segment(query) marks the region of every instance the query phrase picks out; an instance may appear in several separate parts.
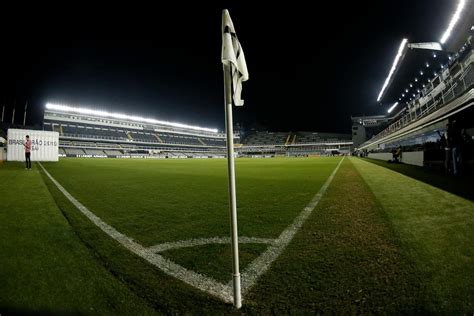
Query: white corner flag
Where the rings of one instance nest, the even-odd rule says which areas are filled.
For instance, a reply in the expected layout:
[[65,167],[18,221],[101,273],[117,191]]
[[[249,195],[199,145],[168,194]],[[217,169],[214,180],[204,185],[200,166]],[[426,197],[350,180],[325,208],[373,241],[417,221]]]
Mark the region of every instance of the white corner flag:
[[224,65],[231,65],[233,96],[234,104],[237,106],[243,106],[244,102],[241,98],[242,86],[242,82],[248,80],[249,76],[243,50],[239,42],[228,10],[223,10],[222,21],[222,49],[221,60]]
[[233,24],[229,14],[228,10],[223,10],[222,17],[222,51],[221,60],[223,64],[224,78],[226,130],[227,157],[228,167],[229,210],[231,225],[231,237],[232,257],[233,303],[236,308],[241,308],[241,280],[239,268],[239,252],[237,218],[237,206],[235,176],[234,145],[233,140],[234,136],[233,132],[232,103],[238,106],[242,106],[244,102],[241,98],[242,86],[242,82],[248,80],[248,72],[243,51],[237,38]]

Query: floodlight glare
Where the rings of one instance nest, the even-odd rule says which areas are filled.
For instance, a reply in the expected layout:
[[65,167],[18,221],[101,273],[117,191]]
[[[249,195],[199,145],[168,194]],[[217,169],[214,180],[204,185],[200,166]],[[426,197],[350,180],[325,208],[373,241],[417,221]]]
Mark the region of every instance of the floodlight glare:
[[215,133],[219,131],[216,129],[206,128],[179,123],[163,121],[147,118],[136,116],[131,116],[123,114],[117,113],[112,113],[104,111],[93,110],[85,108],[81,108],[73,107],[66,105],[47,103],[46,105],[46,109],[67,112],[97,116],[102,117],[108,117],[113,118],[133,121],[145,123],[158,124],[166,125],[175,127],[184,128]]
[[379,102],[393,75],[397,67],[399,61],[402,56],[403,52],[404,49],[407,43],[407,39],[403,39],[400,45],[396,56],[393,63],[390,71],[378,96],[377,101],[378,102]]
[[453,16],[452,17],[447,29],[446,30],[442,36],[440,40],[440,44],[445,44],[448,39],[449,38],[454,27],[460,18],[462,11],[464,8],[466,0],[459,0],[457,8]]
[[391,113],[394,108],[398,105],[398,102],[395,102],[388,110],[388,111],[386,112]]

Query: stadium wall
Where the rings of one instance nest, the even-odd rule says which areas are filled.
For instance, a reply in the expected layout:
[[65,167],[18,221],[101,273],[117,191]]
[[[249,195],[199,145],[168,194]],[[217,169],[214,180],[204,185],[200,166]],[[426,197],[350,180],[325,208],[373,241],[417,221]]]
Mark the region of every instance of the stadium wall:
[[[419,166],[423,166],[424,160],[424,152],[422,151],[416,151],[412,152],[404,152],[402,153],[401,162],[407,164]],[[392,153],[370,153],[369,152],[368,157],[374,159],[388,161],[393,159]]]

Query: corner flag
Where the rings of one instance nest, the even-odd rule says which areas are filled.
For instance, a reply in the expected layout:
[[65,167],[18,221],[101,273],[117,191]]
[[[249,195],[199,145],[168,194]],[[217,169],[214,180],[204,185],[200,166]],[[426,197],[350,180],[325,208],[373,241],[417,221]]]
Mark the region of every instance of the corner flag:
[[231,65],[232,82],[233,92],[233,98],[235,106],[243,106],[244,102],[241,98],[242,86],[242,82],[248,80],[249,76],[243,50],[239,42],[228,10],[223,10],[222,21],[222,49],[221,60],[224,65]]
[[243,51],[237,38],[233,24],[229,14],[228,10],[223,10],[222,17],[222,51],[221,60],[223,64],[225,101],[226,133],[228,171],[229,207],[231,226],[231,236],[232,258],[233,301],[236,308],[241,308],[241,280],[239,268],[239,251],[237,221],[237,205],[235,175],[234,148],[233,138],[232,99],[236,106],[242,106],[244,102],[241,98],[242,82],[248,80],[248,72]]

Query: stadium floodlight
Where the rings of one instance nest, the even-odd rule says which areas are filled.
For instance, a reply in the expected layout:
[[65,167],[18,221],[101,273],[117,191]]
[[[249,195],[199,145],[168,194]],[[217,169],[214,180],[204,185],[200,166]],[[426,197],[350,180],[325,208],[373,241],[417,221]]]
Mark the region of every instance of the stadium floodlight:
[[429,63],[426,63],[426,67],[429,68],[430,67]]
[[406,94],[402,93],[402,97],[405,97],[405,95]]
[[413,84],[411,83],[409,85],[411,89],[413,86]]
[[405,92],[408,93],[409,91],[409,89],[405,89]]
[[416,78],[413,80],[416,82],[418,82],[418,79]]
[[388,111],[386,112],[391,113],[394,108],[400,103],[396,102],[388,109]]
[[421,75],[422,75],[423,77],[424,73],[421,69],[420,74]]
[[447,29],[446,30],[442,36],[440,40],[440,44],[445,44],[448,39],[449,38],[454,27],[460,18],[462,12],[464,8],[466,1],[464,0],[459,0],[458,5],[454,14],[452,17]]
[[379,102],[393,75],[397,67],[404,50],[407,44],[407,39],[403,39],[399,47],[398,51],[391,68],[389,73],[379,94],[377,100],[377,102]]
[[89,115],[103,117],[107,117],[138,122],[154,124],[158,124],[171,126],[180,128],[184,128],[215,133],[219,131],[216,129],[207,128],[179,123],[163,121],[147,118],[136,116],[132,116],[124,114],[118,113],[113,113],[85,108],[74,107],[66,105],[58,104],[46,103],[46,109],[67,112]]

